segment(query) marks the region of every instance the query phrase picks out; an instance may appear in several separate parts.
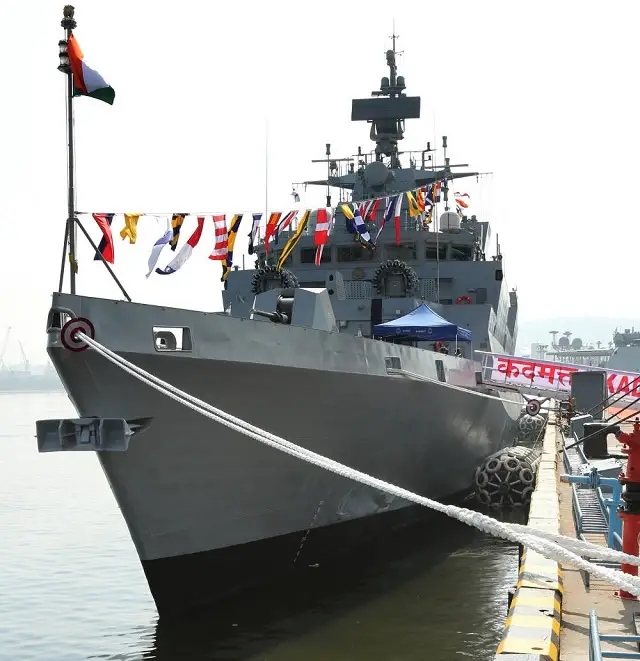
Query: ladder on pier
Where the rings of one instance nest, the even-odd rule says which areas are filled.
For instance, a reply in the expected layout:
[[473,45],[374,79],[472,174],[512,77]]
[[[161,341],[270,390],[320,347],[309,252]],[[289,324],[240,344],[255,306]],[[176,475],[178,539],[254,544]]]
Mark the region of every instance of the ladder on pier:
[[[610,538],[609,522],[605,507],[601,490],[585,484],[571,483],[573,516],[577,537],[585,541],[600,543]],[[564,448],[564,467],[569,475],[585,476],[584,468],[590,464],[579,446]],[[598,559],[587,558],[591,562],[598,565],[619,570],[621,564]],[[586,587],[590,586],[590,573],[581,569],[580,572]],[[597,539],[588,539],[587,536],[597,536]],[[603,545],[607,545],[607,540]]]
[[[578,484],[572,484],[574,503],[574,517],[578,536],[583,540],[587,534],[596,535],[601,534],[608,535],[608,520],[597,493],[596,489]],[[565,467],[569,468],[572,475],[583,475],[581,468],[589,464],[582,452],[576,446],[565,450],[566,458]]]

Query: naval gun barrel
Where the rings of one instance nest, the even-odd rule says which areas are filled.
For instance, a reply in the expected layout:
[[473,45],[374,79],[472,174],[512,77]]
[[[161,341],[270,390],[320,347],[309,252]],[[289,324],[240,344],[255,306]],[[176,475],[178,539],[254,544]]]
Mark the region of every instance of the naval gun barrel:
[[264,317],[268,319],[274,323],[279,323],[288,324],[290,321],[287,315],[277,311],[273,312],[268,312],[255,309],[252,309],[251,312],[256,315]]

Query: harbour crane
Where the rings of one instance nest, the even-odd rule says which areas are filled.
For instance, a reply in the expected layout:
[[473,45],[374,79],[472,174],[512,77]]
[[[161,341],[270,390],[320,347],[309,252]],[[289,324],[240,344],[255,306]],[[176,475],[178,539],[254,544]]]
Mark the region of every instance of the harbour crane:
[[9,326],[6,331],[2,347],[0,351],[0,369],[8,369],[8,367],[4,361],[4,357],[6,353],[9,339],[11,331],[11,327]]

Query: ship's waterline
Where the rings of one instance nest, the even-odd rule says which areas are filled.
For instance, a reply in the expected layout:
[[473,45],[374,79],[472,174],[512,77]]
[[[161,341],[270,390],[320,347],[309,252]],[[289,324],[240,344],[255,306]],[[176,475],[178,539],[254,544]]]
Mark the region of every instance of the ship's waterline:
[[290,578],[234,598],[197,617],[157,620],[155,609],[126,527],[95,456],[88,453],[36,455],[33,445],[33,419],[74,415],[66,395],[52,394],[0,395],[0,456],[12,458],[0,484],[0,526],[11,536],[0,548],[0,590],[4,596],[0,601],[0,657],[25,661],[83,661],[89,658],[171,661],[249,660],[347,659],[351,661],[408,661],[427,652],[433,661],[452,661],[461,655],[484,661],[493,658],[505,622],[507,591],[517,580],[517,548],[443,517],[393,533],[359,551],[307,569]]
[[[449,207],[457,193],[451,183],[476,174],[451,164],[445,137],[441,156],[422,150],[421,167],[411,151],[405,168],[397,144],[404,139],[405,120],[420,117],[420,97],[407,97],[405,79],[397,73],[395,39],[386,57],[389,73],[371,99],[354,99],[351,119],[368,123],[375,150],[353,160],[332,158],[327,144],[327,180],[308,183],[342,189],[339,205],[329,211],[323,206],[304,215],[308,226],[296,234],[293,214],[271,213],[264,233],[251,231],[251,243],[256,255],[255,270],[225,270],[224,315],[75,296],[75,274],[71,278],[71,294],[54,294],[48,327],[48,352],[79,414],[101,418],[152,419],[149,428],[133,437],[126,452],[100,452],[100,460],[131,533],[161,615],[224,598],[230,592],[311,564],[412,520],[422,510],[268,448],[182,406],[132,377],[74,336],[73,324],[78,324],[110,350],[177,387],[259,427],[344,464],[420,494],[444,501],[470,488],[475,467],[488,455],[512,442],[521,405],[513,393],[503,398],[480,384],[473,349],[513,352],[517,334],[518,294],[506,286],[499,242],[491,242],[489,223],[461,214]],[[218,222],[213,258],[232,260],[223,222]],[[275,244],[300,239],[280,261]],[[392,337],[376,340],[383,322],[394,320]],[[420,322],[394,323],[421,308]],[[178,247],[182,219],[173,226],[173,249]],[[70,190],[68,219],[73,222],[74,196]],[[74,260],[73,232],[69,231],[69,253]],[[437,205],[442,195],[445,210],[438,219]]]
[[[442,500],[468,489],[476,464],[501,446],[513,431],[521,405],[436,383],[383,376],[386,355],[401,354],[407,370],[437,377],[434,353],[350,336],[200,313],[56,294],[56,305],[91,319],[97,338],[110,338],[121,355],[151,373],[236,416],[330,458],[410,490]],[[220,598],[233,590],[290,570],[297,540],[312,526],[317,561],[370,533],[414,518],[404,501],[388,497],[265,446],[180,405],[119,369],[94,351],[68,352],[52,329],[49,352],[79,413],[86,416],[135,418],[152,417],[150,428],[133,438],[126,453],[100,453],[100,459],[142,561],[161,614]],[[164,355],[154,350],[152,327],[171,327],[175,318],[189,328],[194,355]],[[232,335],[239,347],[254,347],[253,362],[221,359]],[[453,365],[452,378],[474,380],[473,363],[443,357]],[[347,371],[322,369],[338,355]],[[353,533],[345,524],[361,520]],[[263,336],[266,350],[253,340]],[[256,362],[259,353],[265,362]]]

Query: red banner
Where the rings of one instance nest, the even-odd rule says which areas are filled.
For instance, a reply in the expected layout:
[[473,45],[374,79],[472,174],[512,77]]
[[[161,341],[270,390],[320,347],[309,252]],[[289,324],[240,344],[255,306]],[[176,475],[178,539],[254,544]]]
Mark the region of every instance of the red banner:
[[589,366],[530,359],[505,355],[492,354],[493,364],[488,380],[497,385],[503,385],[512,387],[526,386],[530,388],[556,392],[569,393],[571,389],[571,375],[578,371],[600,371],[605,372],[608,392],[609,396],[617,394],[625,395],[621,402],[625,400],[629,401],[640,397],[640,374],[636,373]]

